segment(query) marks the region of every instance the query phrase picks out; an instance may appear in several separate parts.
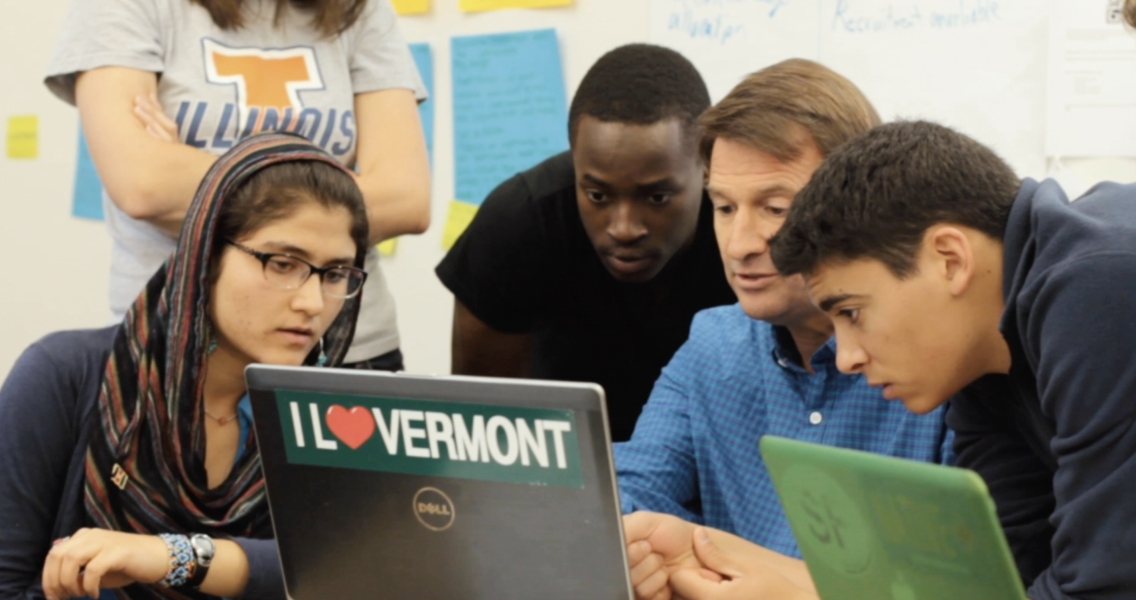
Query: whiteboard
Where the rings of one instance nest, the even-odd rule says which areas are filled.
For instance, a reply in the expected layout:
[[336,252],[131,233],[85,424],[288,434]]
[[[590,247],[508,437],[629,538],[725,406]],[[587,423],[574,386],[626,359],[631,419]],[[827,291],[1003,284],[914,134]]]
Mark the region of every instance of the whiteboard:
[[[452,297],[432,273],[444,254],[441,242],[447,208],[455,196],[450,39],[454,36],[555,27],[560,42],[566,89],[569,99],[588,68],[605,52],[621,44],[651,40],[675,47],[696,61],[718,99],[745,74],[792,55],[820,59],[860,84],[884,116],[921,116],[947,122],[1000,150],[1023,175],[1041,175],[1046,25],[1040,14],[1051,1],[1000,0],[996,3],[958,0],[892,2],[852,0],[839,5],[835,0],[576,0],[572,6],[538,10],[508,10],[472,14],[460,12],[456,0],[433,0],[427,14],[399,18],[406,40],[429,43],[433,52],[435,124],[433,174],[433,222],[426,234],[399,238],[397,254],[383,258],[383,269],[396,300],[402,349],[410,372],[449,372]],[[7,2],[0,24],[0,54],[21,59],[0,61],[0,81],[11,82],[0,96],[0,116],[39,114],[39,160],[0,159],[0,180],[4,185],[4,202],[0,204],[0,255],[37,257],[36,261],[9,264],[11,281],[36,281],[36,287],[0,296],[0,309],[15,316],[0,343],[0,378],[28,344],[51,330],[106,325],[109,313],[106,300],[111,245],[103,223],[72,218],[71,204],[78,121],[76,110],[53,97],[41,82],[70,0],[45,0],[41,2]],[[1076,186],[1062,180],[1073,195],[1099,180],[1136,181],[1136,159],[1065,159],[1063,174],[1077,178]],[[919,7],[921,21],[962,7],[998,9],[995,23],[959,23],[951,29],[922,22],[918,28],[895,25],[895,17],[911,6]],[[856,34],[837,29],[837,8],[855,24],[878,30]],[[668,17],[677,11],[677,26],[699,24],[702,32],[667,31]],[[967,79],[973,70],[977,81],[993,82],[1005,92],[991,93]],[[44,279],[45,271],[62,275]]]
[[953,127],[995,149],[1021,176],[1044,177],[1046,168],[1045,151],[1046,93],[1049,1],[1045,0],[651,0],[650,41],[676,49],[693,61],[705,77],[716,102],[745,75],[790,57],[813,59],[844,75],[862,89],[886,121],[898,118],[931,120]]

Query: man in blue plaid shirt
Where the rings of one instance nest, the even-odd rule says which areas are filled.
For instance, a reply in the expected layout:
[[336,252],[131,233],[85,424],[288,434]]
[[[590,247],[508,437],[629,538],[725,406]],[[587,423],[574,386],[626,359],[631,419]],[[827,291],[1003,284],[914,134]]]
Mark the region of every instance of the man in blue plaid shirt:
[[[708,169],[707,189],[714,208],[714,227],[727,277],[740,303],[704,310],[695,316],[688,339],[664,368],[628,442],[614,446],[623,512],[656,511],[732,533],[786,557],[801,556],[758,450],[759,436],[769,434],[923,461],[951,462],[950,436],[944,424],[942,407],[926,415],[914,415],[898,402],[885,402],[880,390],[868,386],[862,376],[838,373],[830,319],[811,304],[802,276],[781,277],[770,258],[768,241],[781,227],[792,200],[832,149],[879,123],[877,112],[854,84],[838,74],[814,62],[794,58],[752,74],[700,118],[703,131],[700,150]],[[626,519],[632,578],[641,597],[650,598],[666,590],[666,579],[645,555],[636,556],[635,532],[641,530],[634,515]]]

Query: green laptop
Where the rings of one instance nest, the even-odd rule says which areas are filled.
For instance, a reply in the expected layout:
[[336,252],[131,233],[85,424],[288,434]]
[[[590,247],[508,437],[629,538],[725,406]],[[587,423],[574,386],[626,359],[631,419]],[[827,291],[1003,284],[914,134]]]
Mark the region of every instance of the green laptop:
[[972,599],[1026,600],[1026,595],[998,521],[994,504],[981,478],[973,471],[924,463],[764,435],[760,442],[761,451],[821,600],[949,600]]

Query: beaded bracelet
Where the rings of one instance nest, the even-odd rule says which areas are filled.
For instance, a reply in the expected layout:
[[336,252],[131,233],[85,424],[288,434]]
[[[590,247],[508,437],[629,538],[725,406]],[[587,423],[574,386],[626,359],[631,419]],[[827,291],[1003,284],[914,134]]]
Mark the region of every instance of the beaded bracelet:
[[176,588],[183,586],[193,575],[196,570],[196,555],[186,535],[163,533],[158,536],[165,542],[169,555],[169,568],[165,576],[158,583],[161,587]]

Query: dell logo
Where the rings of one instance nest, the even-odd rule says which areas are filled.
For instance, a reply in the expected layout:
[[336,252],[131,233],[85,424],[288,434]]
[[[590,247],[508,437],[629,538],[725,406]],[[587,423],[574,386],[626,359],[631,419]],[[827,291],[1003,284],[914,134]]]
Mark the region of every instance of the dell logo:
[[439,489],[431,487],[424,487],[415,494],[412,503],[412,509],[419,522],[428,529],[435,531],[444,531],[452,526],[455,518],[455,510],[454,505],[450,498]]

